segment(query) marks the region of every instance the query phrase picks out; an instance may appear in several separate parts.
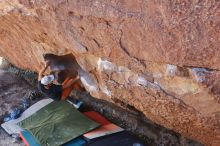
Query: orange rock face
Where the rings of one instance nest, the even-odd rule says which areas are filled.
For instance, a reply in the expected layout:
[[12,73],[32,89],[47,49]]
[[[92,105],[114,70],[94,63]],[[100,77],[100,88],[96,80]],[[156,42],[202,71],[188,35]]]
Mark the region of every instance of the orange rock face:
[[19,67],[36,71],[40,70],[40,64],[43,60],[43,53],[52,53],[58,55],[64,55],[69,53],[73,53],[83,70],[80,74],[82,82],[86,88],[93,96],[117,103],[119,101],[125,105],[129,105],[140,111],[147,117],[159,124],[206,144],[216,146],[220,144],[220,82],[219,78],[220,60],[220,14],[219,10],[220,2],[215,0],[205,1],[172,0],[168,1],[124,0],[80,0],[71,1],[61,0],[57,1],[51,0],[5,0],[0,2],[0,55],[6,58]]

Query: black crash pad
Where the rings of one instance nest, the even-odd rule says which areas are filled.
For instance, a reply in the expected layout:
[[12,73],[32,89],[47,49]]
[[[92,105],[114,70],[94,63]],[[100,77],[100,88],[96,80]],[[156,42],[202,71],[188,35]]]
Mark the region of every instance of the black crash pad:
[[89,142],[88,146],[148,146],[145,144],[140,140],[136,137],[130,134],[128,134],[130,133],[125,131],[123,132],[122,132],[114,134],[100,138],[95,139],[90,141]]

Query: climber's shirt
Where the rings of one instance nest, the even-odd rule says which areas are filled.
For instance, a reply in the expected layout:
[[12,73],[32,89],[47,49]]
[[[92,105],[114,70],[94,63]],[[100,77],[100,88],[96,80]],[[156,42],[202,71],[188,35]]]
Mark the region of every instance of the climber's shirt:
[[53,84],[48,88],[50,89],[45,88],[45,87],[42,83],[41,85],[41,81],[38,81],[38,89],[44,94],[48,97],[51,98],[55,100],[60,100],[62,95],[62,85],[57,85]]

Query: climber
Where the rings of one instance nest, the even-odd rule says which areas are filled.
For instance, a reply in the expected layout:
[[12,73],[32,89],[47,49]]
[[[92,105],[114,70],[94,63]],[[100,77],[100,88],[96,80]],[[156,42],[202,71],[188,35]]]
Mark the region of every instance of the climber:
[[78,73],[78,71],[80,68],[79,64],[77,62],[75,57],[71,54],[70,54],[59,56],[49,53],[45,54],[43,54],[43,58],[45,62],[50,64],[49,67],[51,72],[53,72],[58,83],[63,83],[67,77],[69,77],[73,78],[77,77]]
[[55,100],[63,100],[67,99],[67,98],[70,94],[73,89],[77,89],[80,90],[81,88],[79,84],[78,83],[79,79],[78,75],[76,78],[72,78],[68,77],[62,84],[63,85],[54,84],[56,81],[55,76],[52,74],[44,76],[44,72],[46,71],[50,64],[50,63],[47,62],[44,68],[41,69],[38,76],[38,87],[40,91],[44,93],[44,94],[50,98],[54,99]]

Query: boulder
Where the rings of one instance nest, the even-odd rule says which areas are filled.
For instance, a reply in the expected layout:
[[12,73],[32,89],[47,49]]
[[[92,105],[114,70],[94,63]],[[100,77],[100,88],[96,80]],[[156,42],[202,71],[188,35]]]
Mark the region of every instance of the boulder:
[[143,0],[104,0],[100,1],[96,0],[77,0],[73,1],[63,0],[56,1],[52,0],[5,0],[0,2],[0,55],[7,59],[15,65],[24,69],[29,69],[33,71],[39,71],[43,58],[43,54],[50,53],[61,56],[71,54],[75,57],[77,62],[82,69],[80,72],[80,78],[85,87],[94,97],[103,99],[116,104],[123,103],[119,106],[128,105],[141,112],[147,117],[157,123],[191,138],[199,141],[206,145],[218,146],[220,142],[220,87],[219,73],[220,65],[220,35],[219,2],[214,0],[210,1],[196,1],[181,0],[159,1],[153,0],[149,1]]

